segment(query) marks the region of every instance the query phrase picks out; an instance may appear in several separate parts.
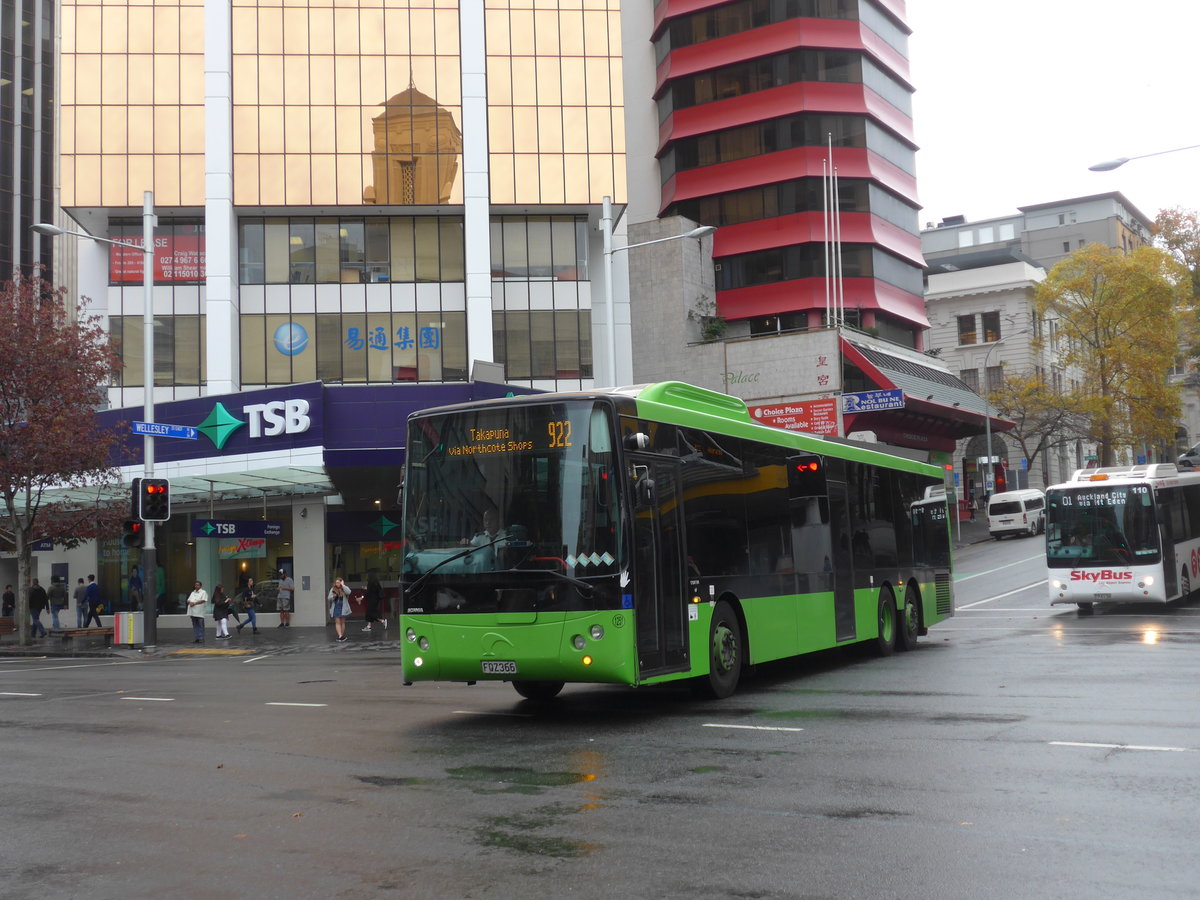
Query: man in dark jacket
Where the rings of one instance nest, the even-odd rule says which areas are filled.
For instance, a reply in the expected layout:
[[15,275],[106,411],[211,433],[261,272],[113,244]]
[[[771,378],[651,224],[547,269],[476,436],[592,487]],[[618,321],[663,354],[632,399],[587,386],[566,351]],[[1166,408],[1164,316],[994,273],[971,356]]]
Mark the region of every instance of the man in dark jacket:
[[40,586],[38,579],[34,578],[29,593],[28,600],[32,626],[32,632],[34,636],[46,636],[47,631],[40,619],[40,615],[46,608],[48,604],[48,598],[46,590]]
[[69,604],[69,596],[65,580],[52,576],[51,585],[47,593],[52,619],[52,629],[59,631],[62,627],[59,618],[60,612],[66,610]]

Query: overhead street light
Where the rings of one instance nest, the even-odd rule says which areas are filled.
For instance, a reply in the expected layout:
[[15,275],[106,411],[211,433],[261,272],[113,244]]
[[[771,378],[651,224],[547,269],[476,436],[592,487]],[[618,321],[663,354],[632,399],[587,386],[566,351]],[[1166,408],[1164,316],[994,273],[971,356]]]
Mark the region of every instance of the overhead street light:
[[717,231],[716,226],[699,226],[681,234],[630,244],[620,247],[613,247],[613,217],[611,197],[605,196],[603,200],[602,214],[600,224],[603,240],[605,289],[605,299],[608,318],[607,326],[608,338],[608,370],[607,375],[611,386],[617,386],[616,365],[616,348],[615,307],[613,293],[613,255],[617,253],[654,244],[690,238],[700,239]]
[[[143,240],[141,245],[131,242],[114,240],[64,228],[48,223],[35,224],[31,227],[37,233],[48,236],[71,235],[80,238],[139,251],[143,254],[143,358],[144,404],[143,417],[146,423],[154,423],[154,326],[153,303],[154,265],[154,230],[156,223],[152,191],[145,191],[143,209]],[[155,522],[146,520],[143,531],[142,566],[146,588],[143,594],[144,618],[143,642],[147,648],[153,648],[156,642],[157,585],[157,567],[155,549]],[[152,478],[154,469],[154,438],[149,429],[143,436],[143,477]],[[145,597],[154,597],[153,601],[147,602]]]
[[1090,171],[1110,171],[1120,167],[1129,161],[1144,158],[1171,153],[1200,148],[1200,144],[1194,145],[1151,153],[1113,159],[1097,163],[1088,167]]

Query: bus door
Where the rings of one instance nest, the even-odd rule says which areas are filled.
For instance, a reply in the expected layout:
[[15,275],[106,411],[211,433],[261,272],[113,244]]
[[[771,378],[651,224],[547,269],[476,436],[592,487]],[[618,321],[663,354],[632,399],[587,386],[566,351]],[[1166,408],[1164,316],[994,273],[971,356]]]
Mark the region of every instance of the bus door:
[[636,618],[640,678],[688,668],[686,629],[687,584],[685,579],[679,468],[677,460],[638,454],[626,458],[634,480],[634,610]]
[[1183,490],[1175,488],[1169,488],[1156,491],[1157,510],[1162,556],[1165,598],[1171,598],[1180,590],[1179,577],[1180,568],[1175,554],[1175,542],[1181,539],[1176,535],[1187,533],[1182,526],[1183,518]]
[[788,460],[790,501],[793,536],[793,551],[796,571],[807,576],[810,591],[833,591],[836,640],[840,642],[857,638],[854,602],[854,575],[849,518],[849,503],[844,460],[814,455],[793,456]]

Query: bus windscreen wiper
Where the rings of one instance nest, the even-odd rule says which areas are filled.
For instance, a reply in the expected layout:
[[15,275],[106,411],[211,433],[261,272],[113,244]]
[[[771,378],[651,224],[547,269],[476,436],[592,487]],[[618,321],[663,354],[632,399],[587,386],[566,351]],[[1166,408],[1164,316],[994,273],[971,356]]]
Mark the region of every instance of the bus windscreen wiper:
[[405,597],[409,597],[433,574],[439,569],[450,562],[463,558],[477,551],[491,547],[500,542],[508,539],[508,535],[500,535],[486,543],[468,547],[459,552],[441,560],[410,585],[405,588]]

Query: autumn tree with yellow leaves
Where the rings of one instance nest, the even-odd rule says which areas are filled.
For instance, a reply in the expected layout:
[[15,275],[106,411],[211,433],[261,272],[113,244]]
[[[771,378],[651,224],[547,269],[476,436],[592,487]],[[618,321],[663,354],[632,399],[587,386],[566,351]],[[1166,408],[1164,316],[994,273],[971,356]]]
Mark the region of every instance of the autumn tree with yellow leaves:
[[1098,444],[1100,466],[1114,465],[1117,449],[1145,444],[1164,446],[1172,444],[1180,406],[1178,388],[1168,383],[1168,374],[1180,350],[1181,318],[1190,305],[1192,290],[1190,273],[1175,257],[1160,248],[1145,246],[1127,252],[1091,243],[1058,262],[1035,291],[1035,309],[1039,317],[1057,319],[1058,357],[1064,366],[1073,367],[1080,373],[1079,411],[1086,421],[1090,438]]

